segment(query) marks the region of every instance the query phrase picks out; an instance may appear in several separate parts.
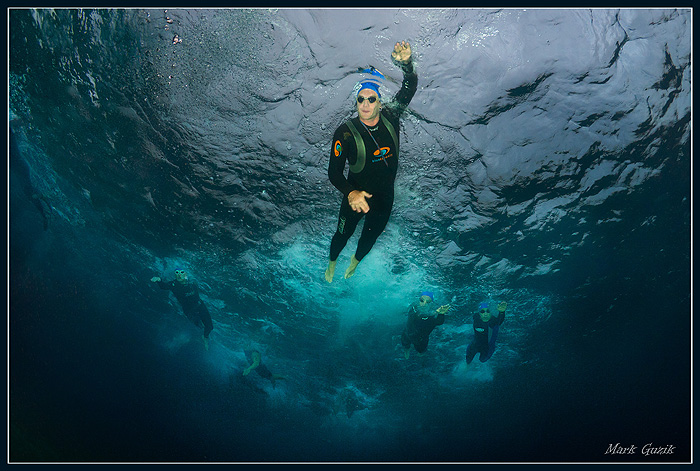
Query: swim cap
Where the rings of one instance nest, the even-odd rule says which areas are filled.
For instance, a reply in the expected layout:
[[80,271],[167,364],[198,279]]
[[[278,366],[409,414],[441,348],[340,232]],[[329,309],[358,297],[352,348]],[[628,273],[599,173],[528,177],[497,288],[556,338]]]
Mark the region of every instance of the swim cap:
[[373,67],[368,68],[370,69],[365,69],[360,72],[364,75],[356,87],[357,90],[356,95],[363,89],[370,89],[376,92],[379,98],[381,99],[381,94],[378,88],[382,85],[385,78],[380,72]]
[[488,309],[489,307],[489,306],[488,302],[483,302],[479,304],[479,309]]
[[425,291],[421,293],[421,297],[424,296],[428,296],[431,300],[432,302],[433,298],[433,293],[431,292]]

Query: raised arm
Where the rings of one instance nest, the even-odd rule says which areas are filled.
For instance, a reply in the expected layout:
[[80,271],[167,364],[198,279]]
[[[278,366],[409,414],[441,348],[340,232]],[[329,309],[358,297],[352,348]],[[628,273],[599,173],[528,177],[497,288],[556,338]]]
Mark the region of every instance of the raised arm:
[[418,79],[412,60],[412,51],[409,43],[405,41],[395,43],[392,58],[395,62],[403,71],[403,81],[400,89],[395,96],[391,107],[396,113],[400,114],[404,112],[416,92]]
[[166,282],[162,281],[160,277],[155,276],[151,278],[151,282],[152,282],[156,283],[159,287],[160,289],[167,290],[171,290],[172,288],[172,282]]
[[502,324],[505,318],[505,312],[507,307],[507,303],[504,301],[500,303],[499,303],[497,307],[498,313],[497,323],[498,325]]

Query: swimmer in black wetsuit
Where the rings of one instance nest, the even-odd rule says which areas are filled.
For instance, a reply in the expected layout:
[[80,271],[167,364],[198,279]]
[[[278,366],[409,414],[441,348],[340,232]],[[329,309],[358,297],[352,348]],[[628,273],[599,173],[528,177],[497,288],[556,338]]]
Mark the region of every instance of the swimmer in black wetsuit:
[[[399,147],[399,118],[410,102],[417,88],[417,77],[412,62],[410,44],[404,41],[395,45],[392,58],[402,68],[404,76],[402,86],[390,104],[383,106],[379,87],[385,77],[374,68],[367,69],[356,96],[358,116],[339,126],[333,136],[328,173],[330,181],[343,195],[337,228],[331,242],[329,262],[325,275],[325,280],[332,283],[337,258],[351,236],[360,220],[366,217],[356,251],[344,275],[346,279],[352,276],[358,264],[371,249],[388,222],[394,199],[394,183],[398,167]],[[346,160],[349,166],[348,177],[344,175]]]
[[489,304],[485,302],[480,304],[478,313],[473,316],[474,322],[473,326],[474,334],[474,338],[467,348],[466,355],[467,368],[477,353],[479,353],[479,358],[482,363],[487,361],[494,354],[499,329],[505,318],[506,302],[500,302],[497,308],[499,314],[495,317],[490,314]]
[[420,355],[427,350],[429,336],[435,327],[444,323],[445,315],[451,306],[443,305],[433,311],[431,304],[433,300],[433,294],[430,292],[422,292],[419,302],[412,304],[409,310],[407,322],[401,336],[401,342],[404,349],[404,355],[407,360],[410,355],[410,348],[412,343],[417,351]]
[[254,350],[244,350],[245,358],[252,364],[243,371],[243,376],[247,376],[253,369],[262,377],[271,381],[273,388],[275,388],[276,380],[286,378],[278,374],[274,374],[262,363],[260,351]]
[[152,277],[151,281],[157,283],[161,289],[172,291],[174,295],[180,304],[186,317],[196,325],[204,328],[203,338],[205,347],[208,351],[208,345],[209,335],[213,328],[212,320],[207,308],[199,297],[199,292],[197,284],[189,281],[187,274],[184,270],[175,270],[176,279],[169,282],[163,282],[160,277]]

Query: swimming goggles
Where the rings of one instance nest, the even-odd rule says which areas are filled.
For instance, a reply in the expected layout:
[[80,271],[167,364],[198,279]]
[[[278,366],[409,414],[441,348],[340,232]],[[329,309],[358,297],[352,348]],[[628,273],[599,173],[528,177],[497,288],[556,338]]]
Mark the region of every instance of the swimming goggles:
[[377,101],[377,97],[373,96],[367,97],[367,98],[358,95],[357,97],[357,101],[359,104],[363,103],[363,102],[365,99],[369,101],[369,103],[373,103]]

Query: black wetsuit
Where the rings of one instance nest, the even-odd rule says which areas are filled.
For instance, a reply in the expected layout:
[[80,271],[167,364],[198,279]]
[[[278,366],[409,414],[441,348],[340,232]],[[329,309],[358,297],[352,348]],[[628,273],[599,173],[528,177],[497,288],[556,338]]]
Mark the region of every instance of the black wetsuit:
[[474,334],[474,338],[467,348],[466,355],[467,364],[470,364],[477,353],[480,354],[479,358],[481,362],[485,362],[491,357],[495,350],[496,341],[500,326],[503,322],[505,318],[505,312],[499,312],[498,317],[492,316],[488,322],[484,322],[479,314],[474,314],[474,322],[473,326]]
[[417,352],[422,353],[427,350],[429,336],[435,327],[444,323],[445,318],[444,314],[433,315],[435,310],[430,303],[422,307],[416,302],[409,310],[407,322],[401,336],[401,342],[404,348],[408,349],[413,344]]
[[175,280],[168,282],[158,281],[157,284],[162,289],[172,291],[174,295],[181,305],[184,313],[195,325],[204,327],[204,337],[208,338],[210,333],[213,329],[212,319],[206,307],[199,297],[199,293],[197,284],[193,282],[188,282],[184,283]]
[[[393,127],[396,144],[389,130],[381,118],[375,127],[368,128],[357,117],[350,120],[361,137],[365,150],[364,166],[357,159],[357,146],[352,132],[347,122],[337,128],[333,137],[328,170],[329,181],[343,194],[337,229],[331,241],[330,260],[335,261],[351,236],[362,217],[366,218],[356,252],[354,257],[359,261],[369,252],[388,222],[394,199],[394,183],[398,167],[399,145],[399,118],[410,102],[417,88],[417,76],[411,62],[402,66],[404,76],[402,86],[390,104],[384,107],[380,113]],[[368,213],[357,213],[351,209],[347,197],[354,190],[365,191],[373,196],[367,200],[370,209]],[[350,168],[346,179],[344,173],[346,160]]]

